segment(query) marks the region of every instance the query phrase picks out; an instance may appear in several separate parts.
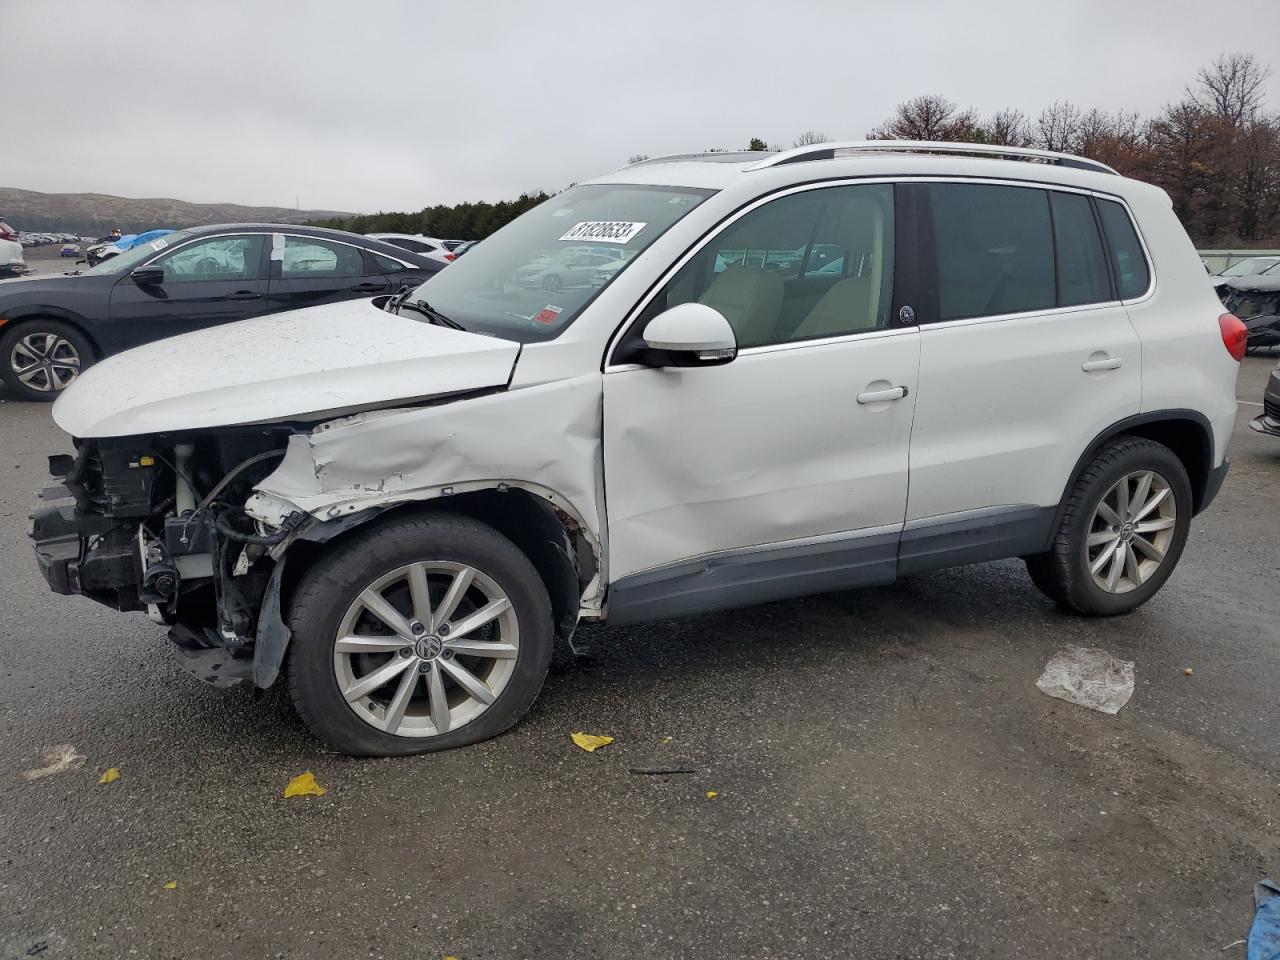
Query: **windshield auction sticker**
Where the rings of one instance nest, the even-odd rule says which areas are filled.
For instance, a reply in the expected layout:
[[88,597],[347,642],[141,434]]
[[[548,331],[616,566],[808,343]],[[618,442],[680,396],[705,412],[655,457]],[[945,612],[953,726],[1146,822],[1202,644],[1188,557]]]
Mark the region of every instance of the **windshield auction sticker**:
[[647,222],[601,221],[589,221],[578,223],[558,239],[562,241],[585,242],[598,242],[620,244],[626,244],[647,226]]

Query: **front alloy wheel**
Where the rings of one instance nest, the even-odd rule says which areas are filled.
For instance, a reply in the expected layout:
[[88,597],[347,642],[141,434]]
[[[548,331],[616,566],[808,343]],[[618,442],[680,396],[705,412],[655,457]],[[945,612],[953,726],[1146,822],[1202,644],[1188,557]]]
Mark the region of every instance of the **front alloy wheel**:
[[544,582],[526,555],[504,536],[480,520],[444,512],[414,512],[392,515],[349,534],[312,561],[294,591],[288,621],[293,634],[288,651],[287,680],[296,708],[313,731],[343,752],[355,755],[401,755],[447,749],[492,737],[514,724],[536,698],[549,666],[553,643],[551,604]]
[[519,624],[511,601],[493,579],[465,564],[437,561],[414,563],[394,570],[369,584],[350,605],[338,629],[333,660],[338,685],[346,701],[365,722],[386,733],[404,737],[433,737],[475,720],[494,703],[511,678],[519,651]]

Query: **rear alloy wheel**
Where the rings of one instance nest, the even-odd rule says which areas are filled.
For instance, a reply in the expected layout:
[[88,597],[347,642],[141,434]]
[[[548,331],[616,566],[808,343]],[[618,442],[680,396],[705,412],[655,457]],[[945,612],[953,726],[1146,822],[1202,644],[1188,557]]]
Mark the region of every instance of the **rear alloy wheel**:
[[52,402],[93,361],[92,351],[85,337],[70,326],[54,321],[36,321],[20,324],[0,338],[0,376],[9,391],[19,399]]
[[354,755],[400,755],[447,749],[492,737],[510,727],[533,703],[546,675],[553,645],[550,601],[540,576],[520,549],[492,528],[468,517],[436,513],[377,523],[345,540],[310,567],[295,591],[290,620],[294,635],[289,652],[289,686],[296,706],[313,731],[342,751]]
[[1146,438],[1122,437],[1105,445],[1085,469],[1069,492],[1050,551],[1025,558],[1034,584],[1055,602],[1077,613],[1094,616],[1125,614],[1149,600],[1171,575],[1185,545],[1193,507],[1192,491],[1184,465],[1169,448]]

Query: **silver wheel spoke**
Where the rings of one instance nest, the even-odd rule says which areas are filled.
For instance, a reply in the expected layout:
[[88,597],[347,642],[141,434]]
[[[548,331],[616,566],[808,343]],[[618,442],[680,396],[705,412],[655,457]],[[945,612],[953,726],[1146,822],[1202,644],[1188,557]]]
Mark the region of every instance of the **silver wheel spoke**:
[[492,703],[496,698],[494,693],[486,684],[454,660],[439,660],[438,662],[442,670],[446,672],[472,697],[487,705]]
[[348,702],[359,700],[368,695],[389,681],[416,662],[413,657],[401,657],[397,656],[358,680],[352,685],[342,692]]
[[1118,514],[1104,500],[1099,503],[1097,510],[1098,515],[1109,525],[1116,526],[1120,526],[1123,522]]
[[387,709],[384,729],[389,733],[395,733],[400,726],[416,685],[418,676],[417,661],[413,658],[405,658],[411,665],[410,669],[405,670],[397,689]]
[[1166,487],[1157,492],[1149,498],[1133,516],[1135,522],[1143,520],[1146,517],[1158,506],[1159,506],[1170,493],[1170,488]]
[[1125,477],[1115,486],[1114,490],[1116,498],[1116,512],[1119,517],[1124,518],[1128,518],[1130,501],[1129,492],[1129,478]]
[[446,642],[445,647],[453,651],[456,655],[471,656],[498,659],[513,659],[517,657],[518,651],[516,647],[510,644],[470,640],[461,640],[456,642]]
[[1124,562],[1124,569],[1131,582],[1136,586],[1140,586],[1143,582],[1143,578],[1140,571],[1140,560],[1133,548],[1133,544],[1131,540],[1126,546]]
[[1145,504],[1150,493],[1151,486],[1155,476],[1149,471],[1140,475],[1130,503],[1137,505],[1141,505]]
[[409,627],[408,621],[378,592],[372,589],[366,589],[360,596],[360,600],[365,609],[407,641],[412,644],[415,638]]
[[344,636],[337,641],[335,649],[340,653],[350,654],[395,652],[406,645],[406,641],[400,637],[381,637],[359,636]]
[[423,563],[415,563],[409,567],[408,578],[412,601],[414,617],[425,626],[428,632],[432,632],[434,628],[426,570]]
[[1106,580],[1108,590],[1114,592],[1124,565],[1124,559],[1127,552],[1126,545],[1120,541],[1113,552]]
[[450,729],[450,711],[443,682],[443,678],[438,662],[433,662],[428,677],[428,685],[431,719],[438,735],[444,733]]
[[1135,533],[1144,534],[1152,533],[1172,528],[1176,525],[1176,521],[1171,518],[1160,518],[1160,519],[1142,522],[1135,525]]
[[448,622],[474,579],[475,571],[469,567],[464,567],[456,573],[439,607],[435,612],[436,626]]
[[1106,565],[1109,560],[1113,557],[1120,543],[1117,536],[1095,557],[1090,567],[1091,573],[1095,574],[1099,574]]
[[1165,556],[1165,552],[1153,543],[1140,536],[1135,536],[1131,542],[1131,547],[1135,548],[1143,553],[1150,559],[1159,562],[1163,560]]
[[463,618],[456,623],[451,624],[448,636],[450,640],[456,638],[460,639],[480,627],[490,622],[512,607],[509,600],[503,598],[494,600]]
[[1090,547],[1100,546],[1111,542],[1117,539],[1117,534],[1109,529],[1089,534],[1087,541],[1087,546]]

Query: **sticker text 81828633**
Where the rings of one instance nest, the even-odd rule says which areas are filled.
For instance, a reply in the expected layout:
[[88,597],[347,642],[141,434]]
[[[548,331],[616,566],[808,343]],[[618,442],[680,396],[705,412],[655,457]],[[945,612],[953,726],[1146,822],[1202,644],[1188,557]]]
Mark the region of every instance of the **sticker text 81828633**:
[[578,222],[558,239],[562,241],[585,242],[597,242],[619,244],[626,244],[647,226],[647,222],[603,221]]

